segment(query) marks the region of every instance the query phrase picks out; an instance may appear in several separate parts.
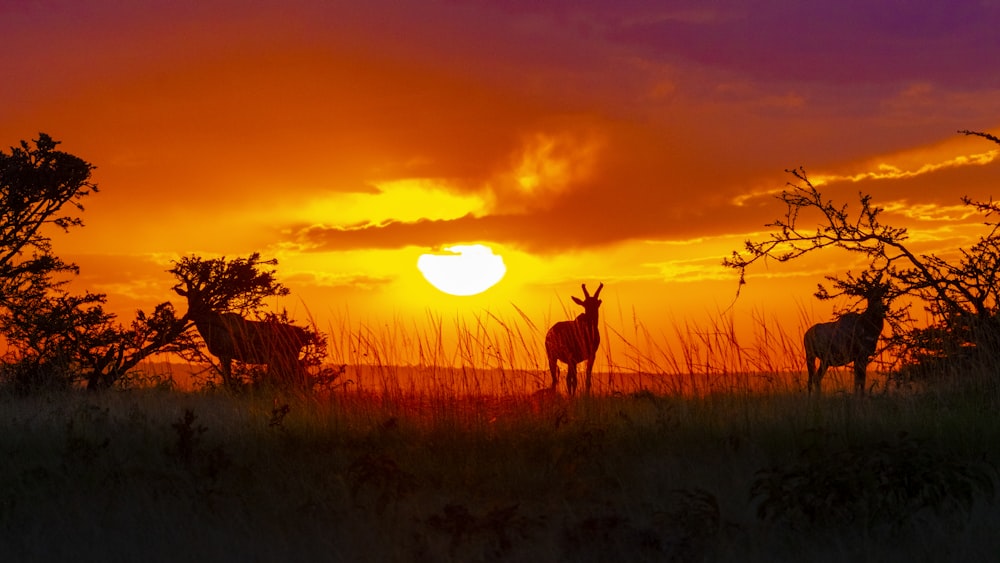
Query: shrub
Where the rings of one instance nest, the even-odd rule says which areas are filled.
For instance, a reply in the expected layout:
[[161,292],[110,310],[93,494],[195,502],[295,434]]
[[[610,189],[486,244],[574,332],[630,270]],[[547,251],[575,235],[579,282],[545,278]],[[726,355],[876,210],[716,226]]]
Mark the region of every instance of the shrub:
[[977,500],[992,500],[995,492],[996,469],[985,462],[955,459],[901,432],[896,440],[826,452],[817,446],[808,447],[795,461],[759,470],[751,488],[751,497],[759,502],[756,513],[760,519],[783,524],[798,529],[859,525],[871,531],[886,527],[892,530],[933,515],[960,525],[966,520]]

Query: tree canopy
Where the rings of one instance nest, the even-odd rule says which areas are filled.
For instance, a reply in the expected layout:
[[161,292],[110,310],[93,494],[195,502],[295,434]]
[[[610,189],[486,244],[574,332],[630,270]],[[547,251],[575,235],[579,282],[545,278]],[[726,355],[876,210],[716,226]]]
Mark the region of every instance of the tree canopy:
[[[934,320],[931,326],[901,330],[892,343],[901,347],[902,355],[914,361],[953,359],[959,349],[967,357],[972,349],[981,361],[983,354],[1000,355],[998,312],[1000,303],[1000,225],[993,218],[1000,214],[1000,205],[992,200],[984,202],[962,197],[961,202],[983,217],[985,232],[971,245],[957,249],[957,257],[918,253],[911,250],[907,228],[884,224],[882,210],[869,194],[859,193],[857,208],[827,200],[811,181],[803,167],[786,171],[794,177],[776,197],[785,204],[785,213],[767,226],[771,231],[765,240],[747,240],[742,250],[734,251],[722,264],[737,271],[739,287],[746,283],[746,272],[758,263],[770,260],[785,262],[828,248],[837,248],[863,256],[869,267],[858,276],[850,272],[826,277],[837,290],[832,294],[820,283],[816,297],[827,299],[842,294],[863,296],[865,283],[874,276],[882,276],[890,284],[889,299],[909,295],[924,303]],[[1000,138],[987,133],[963,130],[962,134],[976,136],[1000,144]],[[807,217],[819,217],[818,225],[802,220]],[[889,318],[897,321],[902,317],[899,310]]]
[[76,266],[64,262],[53,254],[51,240],[44,227],[50,224],[65,231],[82,225],[82,219],[74,213],[83,211],[82,199],[98,190],[91,180],[92,165],[79,157],[55,149],[59,143],[41,132],[33,144],[23,141],[7,153],[0,151],[0,302],[14,298],[37,285],[48,287],[52,275],[76,271]]
[[195,292],[208,308],[217,312],[233,312],[243,315],[260,310],[264,305],[264,300],[270,297],[289,295],[289,290],[276,280],[276,272],[272,267],[277,265],[277,259],[264,260],[259,253],[253,253],[246,258],[239,258],[228,260],[224,257],[215,259],[205,259],[195,256],[184,257],[174,263],[174,267],[168,270],[178,281],[175,290],[180,289],[186,293]]

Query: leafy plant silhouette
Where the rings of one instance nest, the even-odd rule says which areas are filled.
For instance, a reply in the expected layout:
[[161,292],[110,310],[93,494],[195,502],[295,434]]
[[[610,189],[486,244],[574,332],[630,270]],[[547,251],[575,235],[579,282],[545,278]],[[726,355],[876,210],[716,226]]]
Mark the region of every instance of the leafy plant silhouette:
[[217,479],[221,472],[232,463],[221,445],[210,449],[203,446],[201,442],[202,435],[208,431],[207,427],[200,424],[194,425],[197,418],[192,409],[185,409],[184,415],[171,425],[177,435],[173,448],[168,448],[166,453],[178,460],[193,473],[211,480]]
[[189,409],[185,409],[183,416],[170,426],[176,431],[177,439],[173,449],[168,452],[173,454],[187,466],[193,461],[195,451],[199,445],[201,435],[207,431],[206,427],[200,424],[195,427],[194,422],[197,418],[193,411]]
[[519,504],[514,504],[493,509],[478,517],[463,504],[447,504],[440,513],[431,515],[426,521],[430,528],[450,535],[450,549],[453,556],[463,542],[471,542],[474,537],[483,537],[489,541],[495,556],[505,556],[513,546],[513,537],[526,537],[529,529],[539,524],[532,519],[518,514]]
[[85,466],[94,462],[110,445],[110,439],[99,429],[106,423],[109,413],[107,408],[102,409],[92,405],[88,405],[78,408],[75,417],[68,420],[65,427],[66,434],[64,458],[67,467]]
[[355,503],[359,505],[363,504],[363,499],[369,494],[374,496],[374,507],[377,514],[382,514],[391,502],[397,502],[417,489],[417,481],[415,476],[411,473],[402,469],[392,458],[382,454],[365,454],[354,461],[348,468],[348,476],[351,487],[351,494]]
[[676,489],[670,492],[667,506],[654,514],[654,520],[662,542],[662,548],[672,554],[674,560],[703,560],[705,554],[723,528],[724,523],[718,500],[713,493],[700,487],[690,489]]
[[759,470],[751,488],[751,497],[759,502],[756,513],[760,519],[786,524],[796,529],[828,527],[859,524],[870,530],[884,525],[895,531],[907,524],[933,514],[959,524],[968,517],[977,500],[992,500],[995,493],[996,469],[985,462],[957,460],[902,432],[894,441],[882,441],[873,445],[857,446],[827,453],[814,446],[802,451],[800,460]]
[[286,431],[284,424],[284,419],[291,411],[290,405],[286,403],[282,403],[281,405],[277,405],[271,410],[268,427],[275,428],[282,432]]

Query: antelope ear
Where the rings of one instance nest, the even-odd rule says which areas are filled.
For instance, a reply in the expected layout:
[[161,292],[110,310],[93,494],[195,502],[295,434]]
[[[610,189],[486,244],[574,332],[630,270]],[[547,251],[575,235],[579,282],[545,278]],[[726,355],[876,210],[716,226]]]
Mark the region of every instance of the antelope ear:
[[594,292],[593,296],[595,299],[599,296],[604,286],[603,281],[599,286],[595,293]]
[[573,301],[579,305],[583,306],[584,304],[584,302],[578,298],[574,296],[572,296]]

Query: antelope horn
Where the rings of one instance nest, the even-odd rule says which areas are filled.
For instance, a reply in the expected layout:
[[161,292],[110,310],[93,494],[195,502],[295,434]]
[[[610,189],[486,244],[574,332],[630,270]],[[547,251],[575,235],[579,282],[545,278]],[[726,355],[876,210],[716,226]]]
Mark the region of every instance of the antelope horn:
[[585,283],[583,284],[581,284],[582,290],[585,297],[589,299],[590,297],[590,295],[586,287]]
[[604,286],[603,282],[601,282],[598,288],[595,292],[593,296],[593,298],[597,299],[599,295]]

